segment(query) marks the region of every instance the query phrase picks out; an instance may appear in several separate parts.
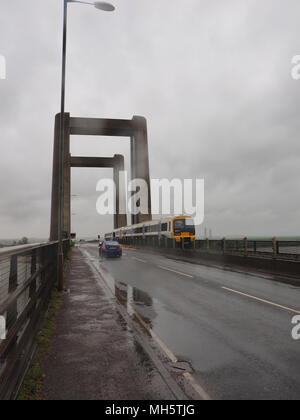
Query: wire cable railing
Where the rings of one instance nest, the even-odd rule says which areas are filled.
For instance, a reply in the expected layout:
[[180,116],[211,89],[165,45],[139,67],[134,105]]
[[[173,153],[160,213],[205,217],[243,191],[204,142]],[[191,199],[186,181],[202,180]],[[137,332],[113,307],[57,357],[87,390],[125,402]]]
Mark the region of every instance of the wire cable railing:
[[[50,296],[57,279],[57,264],[58,242],[44,243],[0,249],[0,310],[1,326],[5,325],[5,331],[0,331],[0,400],[8,400],[16,398],[18,390],[34,348],[35,338],[42,318],[47,308]],[[69,241],[64,241],[64,250],[65,256],[69,249]]]

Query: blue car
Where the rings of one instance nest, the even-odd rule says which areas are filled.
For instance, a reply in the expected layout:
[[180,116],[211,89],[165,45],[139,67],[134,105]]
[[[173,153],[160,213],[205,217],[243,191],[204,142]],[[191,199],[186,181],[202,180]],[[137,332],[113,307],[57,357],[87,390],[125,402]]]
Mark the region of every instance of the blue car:
[[102,244],[102,245],[99,250],[100,252],[100,256],[107,257],[122,257],[122,247],[118,242],[114,241],[104,241]]

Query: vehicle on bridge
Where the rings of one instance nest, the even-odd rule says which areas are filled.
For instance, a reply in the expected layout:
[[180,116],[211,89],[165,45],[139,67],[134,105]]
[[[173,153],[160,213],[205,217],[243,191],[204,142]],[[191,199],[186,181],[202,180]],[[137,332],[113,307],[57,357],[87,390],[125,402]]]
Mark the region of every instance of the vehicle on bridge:
[[116,241],[109,241],[105,240],[101,245],[99,248],[99,255],[103,257],[122,257],[122,246]]
[[134,239],[143,238],[149,238],[153,237],[173,239],[179,244],[191,245],[195,242],[196,236],[194,218],[187,216],[179,216],[175,217],[163,218],[115,230],[112,232],[105,235],[105,240],[121,240],[125,238],[130,238]]

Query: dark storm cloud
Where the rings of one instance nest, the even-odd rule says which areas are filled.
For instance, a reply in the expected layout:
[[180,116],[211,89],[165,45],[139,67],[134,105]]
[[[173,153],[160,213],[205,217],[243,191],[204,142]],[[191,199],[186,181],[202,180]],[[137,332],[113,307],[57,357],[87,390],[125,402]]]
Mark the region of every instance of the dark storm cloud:
[[[298,1],[268,0],[188,0],[184,2],[177,0],[117,0],[117,14],[105,15],[85,6],[70,5],[67,86],[67,109],[75,116],[96,116],[116,118],[131,118],[134,113],[148,117],[152,177],[204,177],[206,181],[206,226],[212,228],[215,234],[297,234],[298,221],[300,148],[298,143],[300,98],[300,83],[290,79],[291,57],[300,53],[298,30],[300,7]],[[0,81],[0,116],[1,138],[0,173],[0,236],[47,236],[49,229],[53,127],[53,117],[59,109],[61,29],[61,1],[32,0],[11,2],[6,0],[0,5],[0,54],[6,55],[8,76],[6,81]],[[73,200],[74,229],[88,235],[105,229],[112,219],[102,219],[94,212],[97,196],[95,189],[99,176],[111,176],[110,172],[102,171],[80,170],[73,173],[73,192],[79,196]],[[119,151],[128,157],[128,144],[124,140],[100,141],[96,139],[73,139],[72,150],[74,154],[110,156]]]

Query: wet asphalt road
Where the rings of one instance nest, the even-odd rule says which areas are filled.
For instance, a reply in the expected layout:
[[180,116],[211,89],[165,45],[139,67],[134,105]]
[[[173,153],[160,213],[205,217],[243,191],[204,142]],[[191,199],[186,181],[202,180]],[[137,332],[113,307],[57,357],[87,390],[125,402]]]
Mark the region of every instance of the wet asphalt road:
[[292,339],[292,317],[300,313],[300,289],[260,277],[176,261],[163,256],[136,250],[124,250],[123,259],[98,259],[98,248],[91,244],[83,247],[99,267],[111,288],[119,287],[126,290],[128,299],[134,308],[179,360],[189,361],[194,369],[194,378],[213,399],[300,399],[300,342]]

